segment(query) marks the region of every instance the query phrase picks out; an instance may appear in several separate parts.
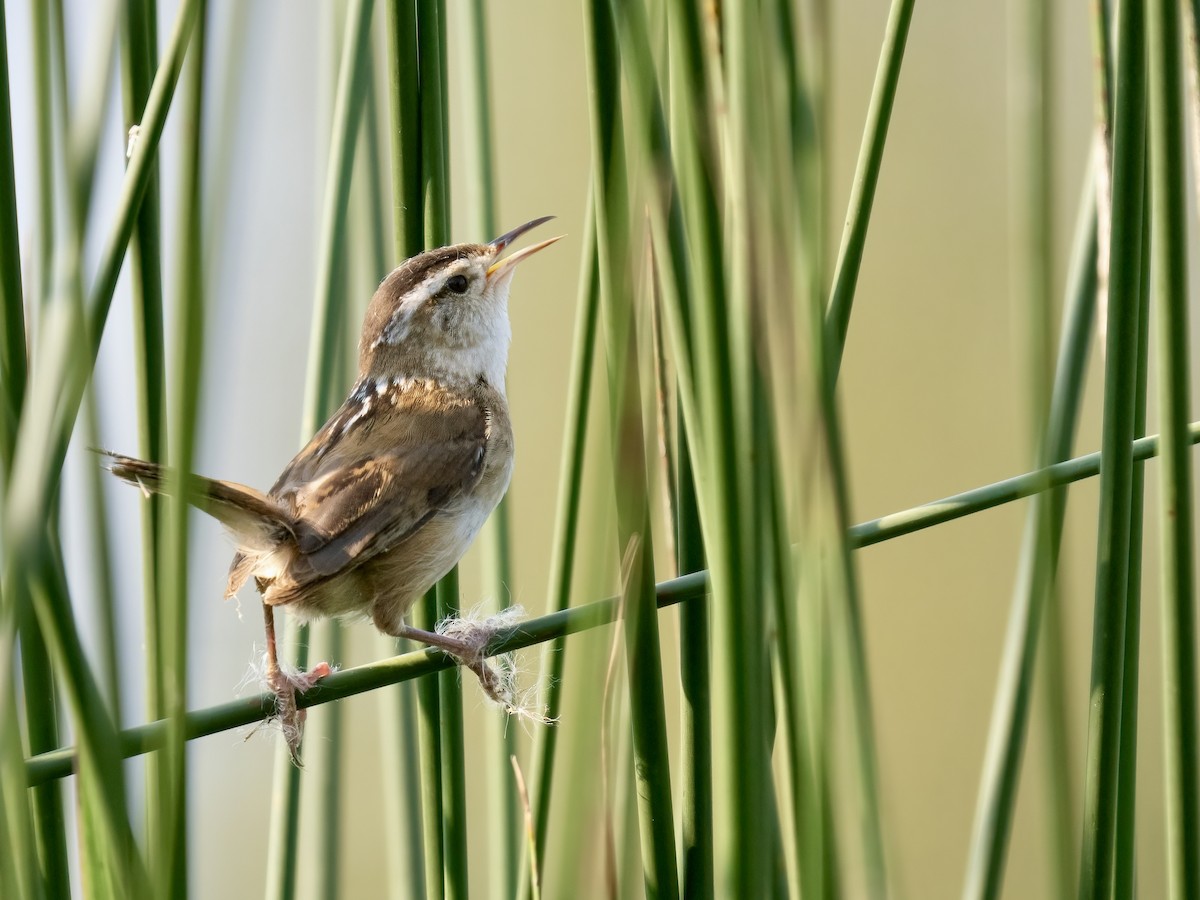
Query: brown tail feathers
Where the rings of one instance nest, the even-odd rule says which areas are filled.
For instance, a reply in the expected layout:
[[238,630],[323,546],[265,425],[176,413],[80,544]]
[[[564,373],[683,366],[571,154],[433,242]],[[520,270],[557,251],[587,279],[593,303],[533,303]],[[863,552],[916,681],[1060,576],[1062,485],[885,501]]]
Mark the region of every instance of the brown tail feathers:
[[[193,474],[188,476],[187,497],[189,503],[217,519],[232,532],[239,545],[247,549],[267,551],[275,548],[286,535],[294,535],[294,523],[290,515],[275,500],[255,489],[232,482],[207,478]],[[168,489],[167,472],[162,465],[107,451],[99,451],[109,459],[108,469],[117,477],[142,489],[144,493],[163,493]]]

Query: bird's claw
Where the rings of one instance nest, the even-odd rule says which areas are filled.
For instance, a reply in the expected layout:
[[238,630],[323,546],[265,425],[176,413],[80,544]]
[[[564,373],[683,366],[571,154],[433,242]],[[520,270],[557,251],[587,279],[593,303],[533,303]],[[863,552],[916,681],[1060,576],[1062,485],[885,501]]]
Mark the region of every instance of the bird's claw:
[[267,682],[269,689],[274,693],[276,705],[275,716],[279,722],[293,763],[300,768],[302,761],[299,752],[307,710],[297,706],[297,693],[304,693],[310,689],[322,678],[330,674],[333,670],[327,662],[321,662],[306,672],[288,673],[279,667],[268,673]]

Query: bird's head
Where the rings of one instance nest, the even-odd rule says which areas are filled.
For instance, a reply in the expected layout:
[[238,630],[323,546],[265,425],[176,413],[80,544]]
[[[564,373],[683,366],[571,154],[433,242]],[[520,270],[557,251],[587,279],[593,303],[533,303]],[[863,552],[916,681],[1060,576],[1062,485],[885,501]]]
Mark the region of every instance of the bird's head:
[[486,244],[459,244],[431,250],[410,258],[390,273],[379,285],[366,311],[360,342],[360,377],[369,378],[416,376],[456,382],[473,382],[482,377],[502,392],[511,332],[508,314],[508,296],[516,264],[560,239],[556,236],[504,257],[504,252],[518,237],[553,217],[541,217],[516,228]]

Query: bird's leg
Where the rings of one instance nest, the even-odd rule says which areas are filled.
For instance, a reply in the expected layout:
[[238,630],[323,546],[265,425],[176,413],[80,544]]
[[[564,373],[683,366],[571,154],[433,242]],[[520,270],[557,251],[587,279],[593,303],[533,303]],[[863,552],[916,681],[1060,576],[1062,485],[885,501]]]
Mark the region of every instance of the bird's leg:
[[264,621],[267,645],[266,658],[266,681],[276,698],[276,712],[293,762],[300,766],[299,748],[306,716],[306,710],[298,708],[296,701],[296,691],[304,692],[311,688],[319,679],[331,673],[331,668],[327,662],[321,662],[305,673],[288,674],[279,664],[278,660],[273,607],[263,603]]
[[385,629],[394,636],[415,641],[440,649],[458,660],[475,674],[483,691],[490,699],[508,709],[513,707],[513,698],[510,690],[498,674],[486,663],[483,652],[485,647],[456,637],[422,630],[403,624],[397,624]]

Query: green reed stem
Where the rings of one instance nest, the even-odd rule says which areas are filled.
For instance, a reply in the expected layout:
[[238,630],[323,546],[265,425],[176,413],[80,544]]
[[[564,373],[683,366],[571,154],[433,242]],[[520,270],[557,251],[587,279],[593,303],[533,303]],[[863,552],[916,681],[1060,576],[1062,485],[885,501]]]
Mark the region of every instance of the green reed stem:
[[[683,895],[690,898],[710,898],[715,896],[712,768],[713,764],[709,618],[707,601],[703,599],[680,607],[680,677],[683,697],[682,752],[681,877]],[[681,576],[700,571],[706,566],[690,447],[683,426],[678,429],[676,487],[677,528],[675,538],[677,571]]]
[[[1018,574],[995,699],[970,848],[964,897],[996,897],[1000,892],[1027,727],[1029,697],[1034,684],[1039,627],[1050,614],[1066,506],[1065,491],[1054,489],[1037,495],[1028,513]],[[1086,177],[1068,283],[1063,327],[1046,428],[1042,458],[1053,463],[1068,458],[1078,423],[1085,372],[1094,325],[1096,303],[1097,255],[1096,201],[1091,176]],[[1075,853],[1073,832],[1070,853]]]
[[[113,56],[116,48],[118,11],[112,2],[98,7],[100,21],[86,59],[77,107],[86,111],[73,117],[69,96],[67,59],[62,2],[51,4],[53,16],[55,111],[60,141],[53,160],[63,167],[65,190],[63,237],[54,247],[55,273],[54,302],[65,302],[76,315],[83,308],[82,257],[102,123],[106,114]],[[114,598],[100,468],[88,466],[85,477],[91,489],[94,520],[101,528],[92,535],[93,557],[96,567],[93,586],[100,620],[105,686],[114,727],[119,727],[119,675]],[[81,882],[98,895],[120,893],[119,864],[113,865],[112,850],[101,836],[106,830],[103,793],[86,779],[79,791],[77,829],[81,839],[79,865]],[[98,429],[93,384],[88,384],[87,430],[96,435]],[[65,858],[59,874],[65,879],[69,871]]]
[[355,147],[370,70],[370,26],[374,0],[353,0],[342,44],[331,128],[333,133],[325,186],[325,206],[318,246],[319,251],[313,333],[311,337],[305,408],[301,427],[302,439],[307,440],[336,408],[343,388],[337,370],[338,321],[344,316],[343,287],[346,271],[344,261],[350,190],[354,161]]
[[[450,898],[467,898],[469,894],[469,871],[466,841],[468,822],[468,801],[465,776],[465,757],[461,669],[451,668],[441,673],[438,678],[440,737],[441,799],[437,812],[442,824],[445,876],[445,897]],[[439,618],[456,615],[459,595],[458,570],[456,566],[436,587]]]
[[81,747],[79,791],[84,822],[97,833],[89,836],[93,847],[101,848],[91,866],[91,873],[105,873],[123,896],[145,897],[149,889],[148,875],[133,836],[126,809],[124,778],[120,762],[118,731],[109,716],[82,647],[62,567],[54,546],[49,546],[35,562],[37,568],[29,567],[20,572],[28,586],[29,597],[69,703],[73,725]]
[[647,897],[678,897],[678,883],[658,629],[654,603],[653,556],[650,531],[645,445],[641,417],[641,391],[633,317],[631,248],[628,229],[628,204],[624,149],[621,145],[619,83],[611,77],[620,67],[612,10],[601,0],[585,4],[589,82],[592,88],[593,188],[601,309],[605,327],[619,542],[626,597],[623,616],[633,750],[644,881]]
[[[673,134],[692,137],[672,144],[674,165],[688,194],[688,231],[697,248],[694,276],[705,308],[717,303],[724,279],[719,216],[716,201],[716,181],[719,164],[716,136],[711,120],[711,81],[720,61],[709,68],[702,23],[696,5],[673,1],[668,8],[670,109]],[[709,608],[708,601],[685,605],[680,613],[680,675],[682,687],[683,799],[681,814],[681,879],[684,896],[702,898],[715,896],[715,862],[713,774],[714,757]],[[688,401],[677,393],[676,505],[676,566],[680,575],[697,571],[706,565],[693,444],[700,441],[700,427],[686,428],[683,404]],[[667,299],[687,324],[692,318],[686,305]]]
[[[1122,691],[1117,783],[1117,814],[1114,843],[1114,896],[1136,896],[1136,814],[1138,707],[1141,609],[1142,549],[1144,514],[1144,463],[1134,462],[1131,492],[1128,592],[1123,664],[1125,675]],[[1142,261],[1138,299],[1138,319],[1134,422],[1135,436],[1145,435],[1147,401],[1150,285],[1151,221],[1146,214],[1140,236]],[[1149,197],[1149,173],[1146,169],[1145,196]]]
[[1049,410],[1054,362],[1054,329],[1052,291],[1053,237],[1055,221],[1053,169],[1054,82],[1051,61],[1054,33],[1050,8],[1039,0],[1024,0],[1015,11],[1014,41],[1010,66],[1010,127],[1015,146],[1011,182],[1014,211],[1012,226],[1017,289],[1014,298],[1021,330],[1022,374],[1026,394],[1031,453],[1035,464],[1042,462],[1042,439]]
[[[165,371],[160,222],[157,163],[151,159],[144,193],[137,212],[129,250],[134,313],[133,331],[140,457],[153,462],[165,462]],[[141,504],[146,668],[146,707],[153,719],[166,715],[164,676],[166,669],[162,644],[166,640],[160,607],[161,563],[158,544],[164,500],[154,495]],[[150,0],[133,0],[123,9],[121,55],[124,120],[127,131],[139,128],[151,89],[157,51],[156,4]],[[147,802],[147,833],[164,835],[167,821],[162,819],[169,775],[159,770],[157,760],[150,767]]]
[[[37,295],[43,311],[55,295],[53,264],[56,244],[55,215],[55,174],[52,29],[52,4],[36,1],[32,6],[32,51],[34,71],[35,126],[38,184],[38,222],[36,260]],[[24,585],[9,583],[6,592],[12,595],[19,609],[17,624],[21,649],[22,693],[25,711],[25,735],[29,751],[34,754],[58,743],[59,727],[55,679],[48,650],[33,610],[20,597]],[[60,791],[38,789],[31,797],[39,857],[47,893],[64,895],[70,892],[63,801]],[[46,510],[49,517],[58,514],[56,508]]]
[[[422,840],[426,900],[440,900],[445,896],[446,886],[444,837],[441,810],[444,801],[440,720],[441,710],[440,694],[441,684],[437,677],[420,680],[416,686],[417,700],[417,731],[420,765],[420,789],[422,820]],[[438,617],[436,589],[431,589],[416,604],[412,612],[414,623],[426,631],[435,628]]]
[[[1102,452],[1096,452],[1058,463],[1030,472],[853,526],[849,530],[850,544],[857,549],[905,535],[988,509],[1101,474]],[[1158,455],[1160,438],[1156,435],[1135,440],[1131,445],[1132,461],[1141,461]],[[1200,443],[1200,421],[1188,425],[1188,439],[1192,445]]]
[[37,169],[37,198],[38,202],[36,260],[34,271],[35,295],[40,305],[50,301],[54,288],[53,260],[56,242],[55,217],[54,158],[54,108],[51,39],[52,4],[43,0],[33,0],[30,5],[31,13],[32,45],[35,116],[35,146],[38,160]]
[[[9,895],[40,900],[45,894],[39,868],[36,840],[30,813],[29,792],[22,784],[24,780],[20,771],[23,751],[15,697],[9,696],[0,706],[5,718],[0,723],[0,847],[4,847],[9,864],[0,868],[0,887]],[[11,692],[15,690],[14,682],[8,679],[5,689]]]
[[[344,740],[342,728],[344,709],[337,703],[327,709],[319,722],[312,723],[313,735],[308,742],[310,762],[305,773],[306,788],[312,791],[313,804],[311,808],[313,829],[302,853],[313,860],[312,877],[317,886],[316,895],[322,897],[338,897],[342,852],[342,839],[345,832],[342,807],[343,785]],[[320,623],[325,627],[312,630],[312,639],[319,658],[329,660],[343,659],[345,643],[345,629],[337,622]]]
[[842,358],[875,195],[882,164],[888,129],[897,91],[908,33],[916,0],[892,0],[860,150],[852,185],[846,223],[835,269],[827,314],[826,362],[835,382]]
[[[432,248],[450,243],[450,196],[448,160],[445,11],[441,0],[417,0],[417,47],[420,94],[420,130],[421,174],[424,203],[425,247]],[[439,767],[440,796],[437,809],[426,809],[427,827],[433,827],[436,814],[442,830],[442,862],[444,874],[444,897],[461,899],[468,896],[468,845],[465,815],[448,814],[465,794],[465,757],[462,732],[462,686],[457,673],[448,673],[437,680],[437,723],[439,730],[437,751],[431,745],[427,765]],[[431,629],[437,622],[457,615],[459,606],[457,568],[436,587],[436,617],[423,626]],[[427,758],[422,748],[423,765]]]
[[[162,631],[161,649],[163,706],[169,724],[167,751],[162,762],[162,831],[155,836],[154,873],[158,893],[178,897],[187,894],[188,864],[186,732],[188,647],[188,544],[190,511],[181,482],[163,508],[159,590]],[[193,472],[204,340],[206,295],[203,273],[202,225],[204,65],[207,28],[207,6],[202,2],[187,77],[183,122],[177,295],[173,345],[174,372],[169,441],[172,465],[176,472]]]
[[722,770],[719,780],[735,790],[739,827],[732,841],[733,853],[724,859],[725,877],[734,876],[729,886],[754,897],[765,895],[775,866],[774,789],[769,757],[774,732],[770,689],[762,555],[763,538],[756,486],[758,467],[737,464],[758,455],[754,394],[759,352],[754,340],[755,294],[761,283],[757,267],[766,261],[766,251],[756,239],[763,214],[758,169],[762,161],[762,124],[756,97],[764,96],[769,87],[760,76],[758,48],[762,37],[755,2],[731,5],[725,16],[725,48],[728,103],[725,132],[728,178],[725,187],[727,276],[725,320],[700,317],[702,333],[717,324],[724,333],[714,356],[701,355],[723,371],[729,398],[710,424],[726,433],[712,442],[721,465],[708,476],[722,482],[722,519],[727,517],[728,529],[707,547],[715,572],[728,563],[733,591],[714,590],[718,716],[718,731],[728,735],[732,771]]
[[1145,51],[1143,6],[1125,2],[1119,9],[1116,109],[1114,133],[1110,282],[1103,436],[1103,470],[1101,475],[1091,700],[1085,793],[1084,834],[1079,897],[1107,900],[1112,888],[1122,687],[1128,581],[1129,533],[1132,480],[1131,442],[1134,429],[1138,295],[1140,280],[1145,138]]
[[416,0],[386,0],[388,50],[389,108],[394,254],[396,264],[420,252],[424,243],[424,221],[421,182],[420,99],[417,63],[417,33]]
[[7,32],[4,12],[0,8],[0,405],[0,490],[6,486],[15,448],[16,433],[25,391],[27,362],[25,322],[16,198],[7,51]]
[[1161,506],[1164,671],[1168,872],[1170,895],[1176,898],[1200,896],[1200,739],[1198,735],[1195,600],[1193,482],[1186,423],[1190,408],[1189,311],[1185,139],[1179,4],[1153,0],[1149,15],[1151,168],[1156,317],[1159,360],[1158,381],[1163,446],[1160,482]]
[[[548,607],[555,612],[569,608],[576,553],[589,409],[599,304],[599,276],[596,244],[593,196],[590,189],[585,217],[578,307],[572,349],[567,401],[564,446],[559,480],[558,503],[551,553]],[[546,728],[538,731],[534,739],[533,764],[535,791],[533,799],[534,853],[539,866],[545,865],[559,728]],[[543,653],[544,686],[548,717],[558,718],[562,707],[563,676],[566,660],[566,641],[557,638]],[[528,896],[533,887],[523,866],[521,896]],[[545,870],[538,868],[537,875],[542,876]]]
[[[107,111],[120,14],[116,0],[108,0],[98,8],[97,36],[88,47],[79,91],[81,96],[73,109],[68,99],[65,37],[61,17],[61,3],[56,3],[55,44],[58,127],[63,139],[60,153],[65,159],[67,191],[66,206],[67,214],[66,238],[59,250],[67,275],[60,275],[74,302],[82,303],[82,282],[79,261],[86,238],[86,227],[91,206],[101,132]],[[102,658],[103,684],[114,722],[121,723],[120,674],[115,599],[106,502],[103,486],[104,473],[99,466],[87,466],[85,475],[92,526],[88,529]],[[99,411],[94,381],[88,385],[83,411],[83,431],[88,446],[100,446]]]

